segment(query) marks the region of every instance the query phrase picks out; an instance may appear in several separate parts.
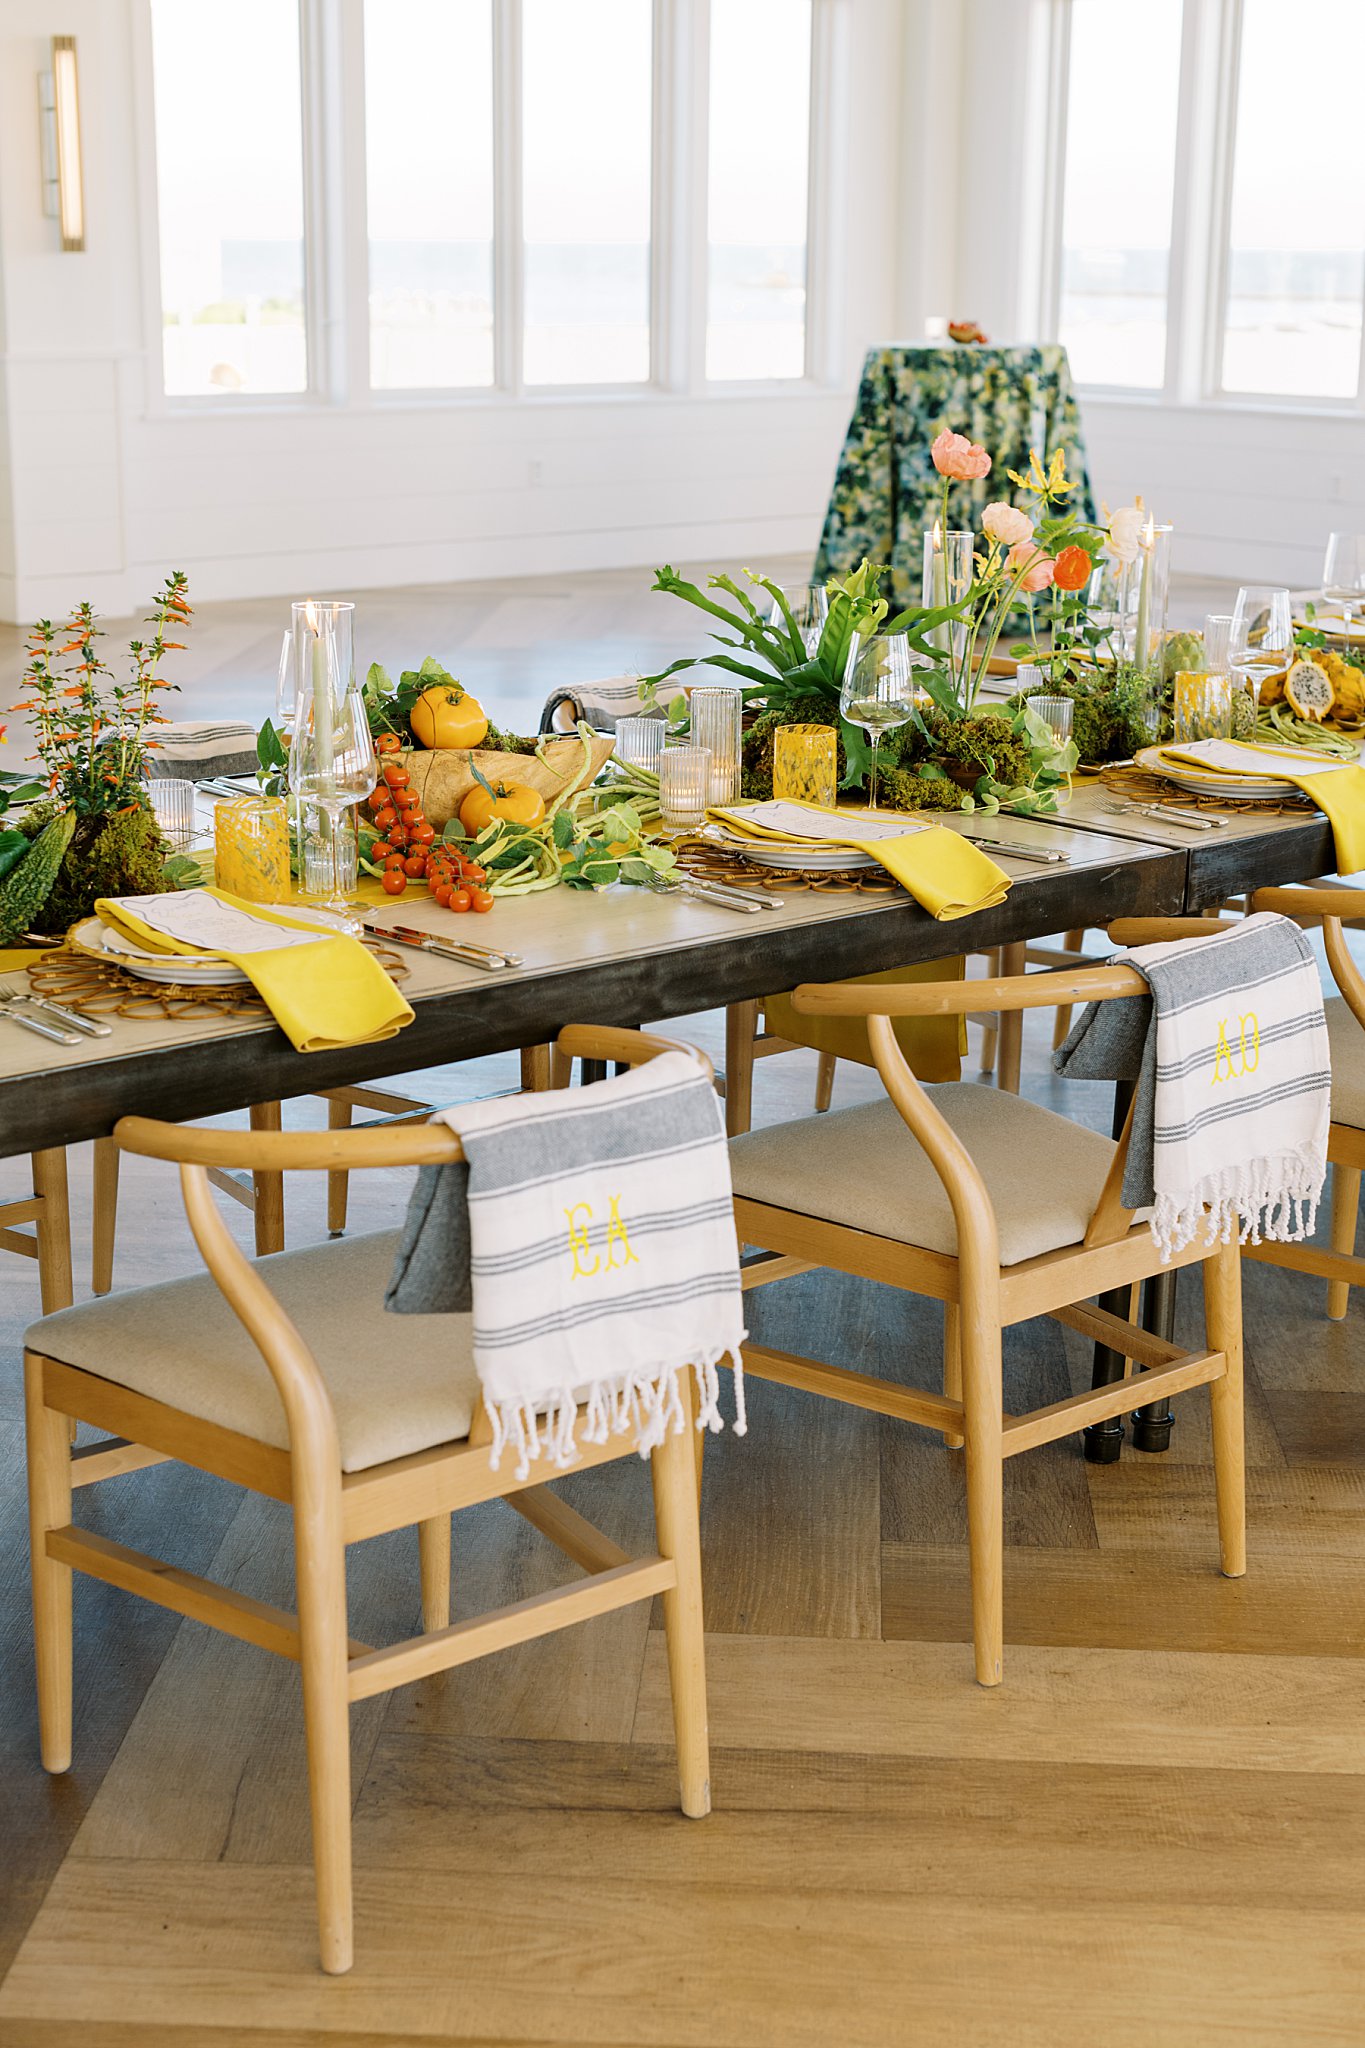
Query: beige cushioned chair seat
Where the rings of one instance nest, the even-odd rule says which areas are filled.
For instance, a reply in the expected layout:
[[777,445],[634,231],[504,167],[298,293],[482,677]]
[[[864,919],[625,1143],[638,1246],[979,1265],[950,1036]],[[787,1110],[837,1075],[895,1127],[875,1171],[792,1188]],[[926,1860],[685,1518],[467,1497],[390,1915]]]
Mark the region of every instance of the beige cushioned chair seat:
[[[733,1190],[737,1195],[954,1257],[957,1251],[956,1225],[944,1184],[890,1100],[774,1125],[731,1140]],[[985,1183],[997,1215],[1002,1266],[1010,1266],[1082,1240],[1114,1154],[1114,1142],[1010,1093],[968,1082],[929,1088],[927,1094],[966,1146]]]
[[1365,1032],[1343,997],[1328,999],[1324,1006],[1329,1034],[1332,1075],[1331,1096],[1331,1118],[1335,1122],[1365,1131]]
[[[471,1346],[471,1317],[459,1315],[389,1315],[382,1306],[399,1234],[384,1231],[282,1253],[259,1262],[263,1277],[312,1349],[336,1413],[343,1470],[352,1472],[468,1435],[478,1391]],[[28,1348],[280,1449],[288,1446],[284,1412],[266,1363],[207,1272],[198,1276],[101,1298],[41,1319],[25,1334]]]

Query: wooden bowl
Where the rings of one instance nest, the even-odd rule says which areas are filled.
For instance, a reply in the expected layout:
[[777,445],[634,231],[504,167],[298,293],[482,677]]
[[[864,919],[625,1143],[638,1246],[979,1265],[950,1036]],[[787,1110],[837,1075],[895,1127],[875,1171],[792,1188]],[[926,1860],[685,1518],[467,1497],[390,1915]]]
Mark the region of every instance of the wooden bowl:
[[[584,769],[583,747],[577,735],[545,742],[544,757],[476,748],[471,756],[481,773],[495,788],[500,781],[528,786],[539,792],[549,806]],[[457,814],[461,801],[476,784],[469,750],[415,749],[404,753],[403,760],[427,818],[439,832]],[[596,734],[589,743],[593,765],[582,786],[594,780],[614,751],[614,737]]]

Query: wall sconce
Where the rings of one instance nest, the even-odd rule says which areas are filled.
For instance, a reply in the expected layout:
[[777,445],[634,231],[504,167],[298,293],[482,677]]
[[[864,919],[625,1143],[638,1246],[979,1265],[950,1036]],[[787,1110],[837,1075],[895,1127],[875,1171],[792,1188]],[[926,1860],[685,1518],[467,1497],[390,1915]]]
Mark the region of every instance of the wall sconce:
[[39,75],[39,97],[44,213],[60,221],[62,251],[84,251],[85,245],[80,110],[75,37],[53,36],[51,70]]

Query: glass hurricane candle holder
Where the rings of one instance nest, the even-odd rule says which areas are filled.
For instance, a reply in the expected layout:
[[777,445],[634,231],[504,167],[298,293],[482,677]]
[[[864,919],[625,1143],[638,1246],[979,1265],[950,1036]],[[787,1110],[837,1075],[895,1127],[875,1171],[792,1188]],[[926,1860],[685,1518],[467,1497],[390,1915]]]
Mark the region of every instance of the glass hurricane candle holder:
[[[967,530],[949,530],[945,534],[937,523],[923,534],[922,603],[927,609],[962,603],[971,591],[975,570],[975,534]],[[960,672],[965,656],[968,631],[966,622],[952,624],[946,623],[933,629],[931,639],[951,660],[955,675]]]
[[701,686],[691,692],[689,703],[691,740],[695,747],[708,751],[710,758],[710,802],[718,805],[737,801],[740,791],[740,753],[742,697],[737,687]]
[[707,748],[691,745],[666,748],[660,766],[660,789],[661,821],[666,831],[681,832],[697,829],[702,823],[710,800],[712,756]]
[[265,904],[287,903],[291,892],[288,813],[285,801],[279,797],[250,796],[218,803],[214,818],[215,880],[218,887],[247,901]]
[[773,794],[776,799],[810,803],[829,809],[834,809],[837,777],[837,734],[831,726],[801,724],[778,728],[774,735],[773,772]]

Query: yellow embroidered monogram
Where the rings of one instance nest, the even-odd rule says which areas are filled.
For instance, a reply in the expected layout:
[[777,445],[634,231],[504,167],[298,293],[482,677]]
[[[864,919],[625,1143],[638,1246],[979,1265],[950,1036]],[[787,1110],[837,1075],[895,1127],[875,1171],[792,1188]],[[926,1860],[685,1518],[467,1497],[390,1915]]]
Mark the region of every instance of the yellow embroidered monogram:
[[1228,1034],[1228,1018],[1220,1019],[1211,1086],[1217,1086],[1221,1081],[1238,1080],[1256,1072],[1259,1065],[1260,1047],[1258,1015],[1254,1012],[1240,1013],[1238,1020],[1239,1064],[1234,1064],[1233,1053]]
[[[579,1202],[564,1210],[568,1226],[568,1244],[572,1263],[570,1278],[595,1277],[600,1272],[615,1270],[640,1261],[630,1243],[626,1225],[620,1214],[620,1197],[619,1193],[610,1198],[609,1219],[604,1243],[605,1259],[592,1252],[588,1228],[594,1215],[591,1203]],[[591,1253],[592,1264],[585,1263]]]

